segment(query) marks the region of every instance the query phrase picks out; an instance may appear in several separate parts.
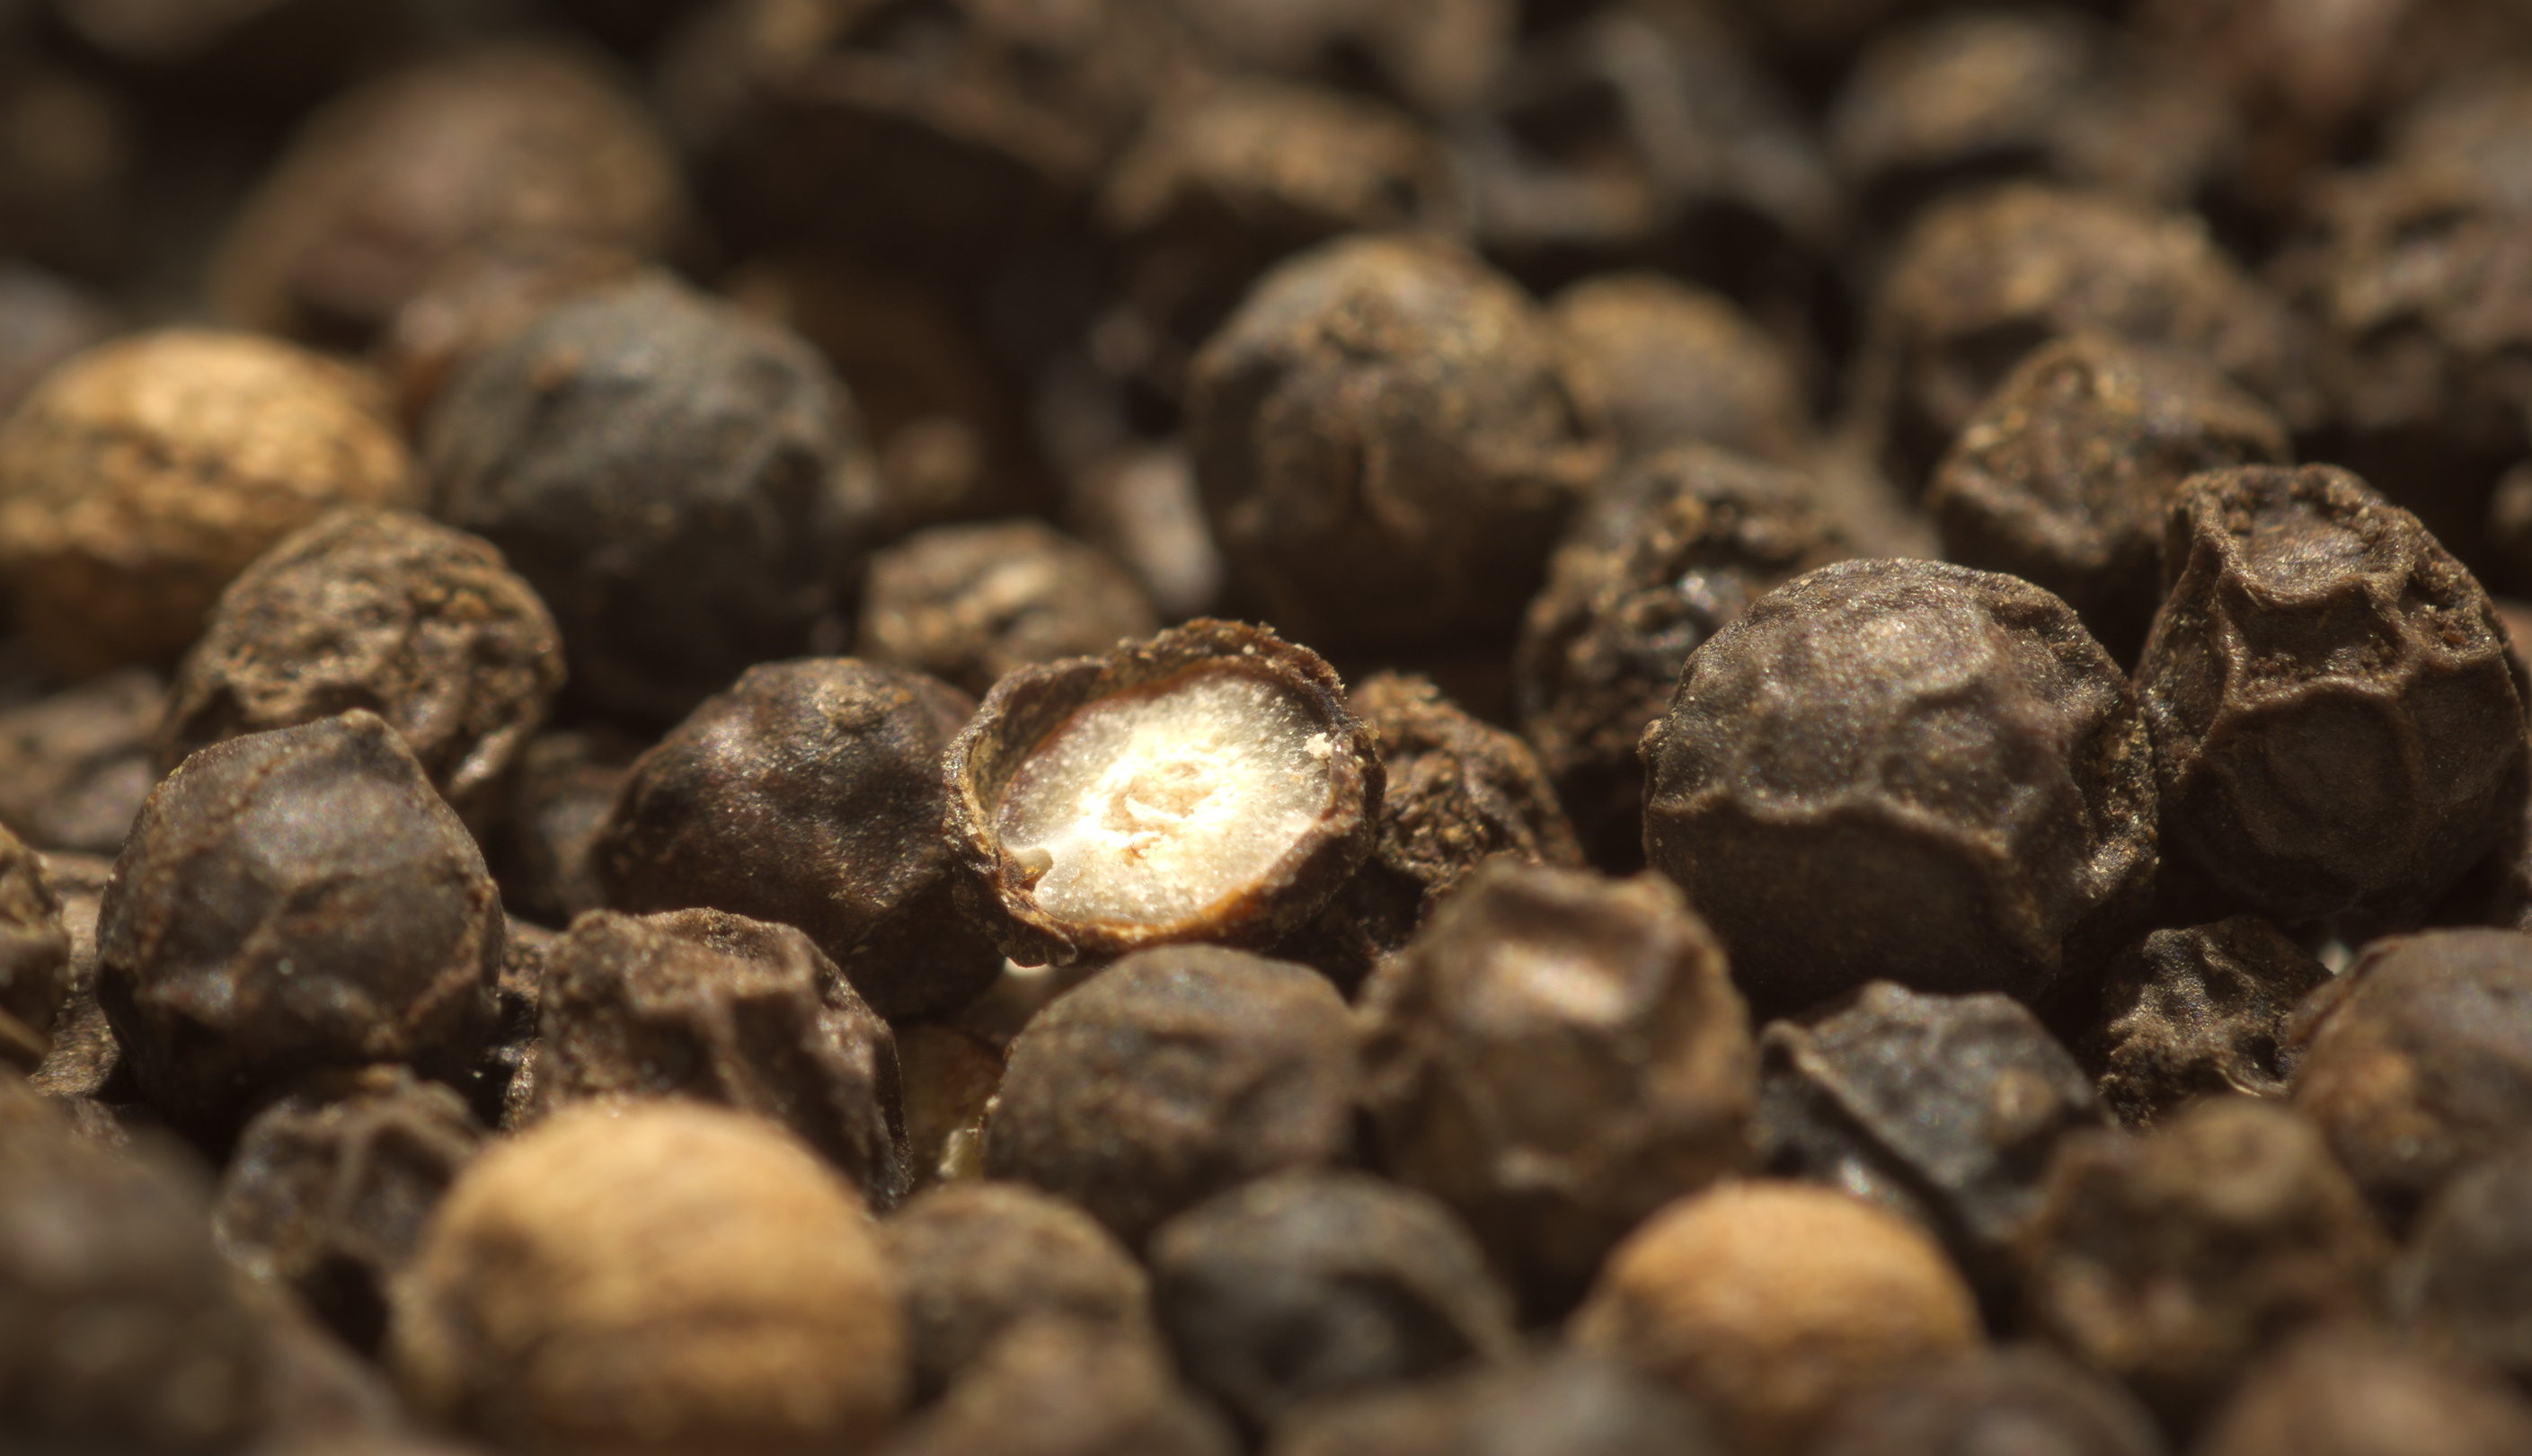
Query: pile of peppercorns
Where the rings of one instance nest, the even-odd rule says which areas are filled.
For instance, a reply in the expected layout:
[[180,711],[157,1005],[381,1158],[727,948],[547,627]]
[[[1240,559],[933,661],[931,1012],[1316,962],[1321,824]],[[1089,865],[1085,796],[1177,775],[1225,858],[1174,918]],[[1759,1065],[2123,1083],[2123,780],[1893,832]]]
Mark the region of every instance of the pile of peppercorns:
[[0,0],[0,1456],[2532,1456],[2532,7],[2489,0]]

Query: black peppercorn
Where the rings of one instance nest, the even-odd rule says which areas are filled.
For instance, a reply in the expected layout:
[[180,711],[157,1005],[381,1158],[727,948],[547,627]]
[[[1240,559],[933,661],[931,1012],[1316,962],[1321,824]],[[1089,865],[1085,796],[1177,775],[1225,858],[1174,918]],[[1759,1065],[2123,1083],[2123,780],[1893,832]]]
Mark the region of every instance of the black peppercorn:
[[2193,1451],[2209,1456],[2504,1456],[2532,1449],[2532,1406],[2518,1392],[2470,1366],[2442,1362],[2376,1333],[2351,1329],[2320,1332],[2297,1342],[2250,1373]]
[[2143,715],[2123,674],[2058,598],[2015,579],[1926,561],[1869,560],[1829,565],[1769,592],[1691,657],[1667,716],[1645,735],[1645,853],[1723,937],[1740,986],[1763,1015],[1790,1011],[1880,977],[1933,991],[2000,990],[2035,1001],[2100,963],[2133,927],[2156,868],[2154,760]]
[[1698,1407],[1672,1389],[1607,1357],[1567,1349],[1525,1360],[1491,1365],[1448,1378],[1314,1404],[1284,1424],[1267,1449],[1273,1456],[1718,1456],[1723,1449]]
[[46,849],[111,856],[120,850],[141,804],[157,778],[151,750],[167,704],[165,684],[155,671],[137,667],[110,672],[68,687],[28,703],[0,710],[0,821],[29,843]]
[[2230,1092],[2255,1096],[2283,1096],[2291,1061],[2287,1032],[2298,1001],[2331,980],[2328,968],[2273,924],[2255,917],[2238,917],[2205,925],[2155,931],[2120,954],[2105,971],[2099,1009],[2077,1051],[2098,1073],[2102,1100],[2123,1123],[2136,1129],[2153,1125],[2194,1098]]
[[537,734],[521,747],[502,797],[505,804],[497,821],[483,831],[484,849],[510,911],[544,925],[568,925],[576,916],[606,904],[597,863],[597,850],[614,805],[643,748],[638,742],[600,727]]
[[425,274],[420,286],[385,322],[371,350],[371,361],[387,383],[409,430],[426,425],[448,385],[483,353],[508,340],[550,308],[578,295],[630,281],[647,265],[634,255],[600,244],[537,236],[505,235],[456,252]]
[[952,851],[943,840],[942,756],[974,707],[964,694],[921,674],[841,657],[759,665],[708,701],[636,762],[592,852],[610,906],[637,913],[702,906],[800,927],[842,969],[862,997],[883,1016],[900,1018],[953,1010],[982,990],[999,971],[999,957],[951,912]]
[[43,860],[8,831],[0,828],[0,1062],[27,1073],[36,1070],[48,1056],[57,1020],[67,1001],[70,984],[71,940],[63,924],[63,906],[48,880]]
[[2532,1380],[2532,1222],[2522,1215],[2532,1196],[2532,1137],[2480,1158],[2446,1182],[2421,1211],[2391,1283],[2393,1313],[2404,1327],[2438,1347],[2524,1383]]
[[992,1344],[942,1401],[915,1417],[886,1448],[887,1456],[1235,1456],[1242,1448],[1220,1415],[1180,1381],[1165,1351],[1150,1336],[1052,1317],[1025,1322]]
[[1811,417],[1797,364],[1784,346],[1725,298],[1648,270],[1593,276],[1565,288],[1549,301],[1550,318],[1565,347],[1567,374],[1577,395],[1604,420],[1622,456],[1635,458],[1694,442],[1780,463],[1796,462],[1810,442]]
[[982,1160],[986,1176],[1027,1182],[1081,1205],[1131,1247],[1178,1211],[1237,1183],[1278,1170],[1339,1161],[1348,1149],[1357,1076],[1352,1023],[1345,1004],[1325,979],[1300,966],[1207,945],[1146,950],[1120,960],[1038,1014],[1012,1043],[1003,1087],[986,1125]]
[[2014,1346],[1973,1353],[1930,1370],[1916,1378],[1847,1404],[1839,1413],[1810,1456],[1977,1456],[1981,1453],[2044,1452],[2051,1456],[2165,1456],[2167,1448],[2150,1414],[2114,1382],[2042,1346]]
[[860,655],[870,660],[932,674],[972,695],[982,696],[1016,666],[1107,650],[1122,640],[1148,637],[1160,628],[1154,609],[1132,579],[1102,554],[1033,520],[987,525],[936,527],[871,556],[858,622]]

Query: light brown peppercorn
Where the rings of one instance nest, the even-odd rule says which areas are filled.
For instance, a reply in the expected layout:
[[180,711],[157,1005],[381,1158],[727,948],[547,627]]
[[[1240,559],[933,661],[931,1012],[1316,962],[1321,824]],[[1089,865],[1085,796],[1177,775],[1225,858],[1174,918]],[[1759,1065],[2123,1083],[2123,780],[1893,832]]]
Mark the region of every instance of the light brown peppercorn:
[[0,558],[25,629],[58,670],[83,675],[133,662],[170,662],[194,642],[224,586],[273,543],[337,504],[407,506],[419,495],[415,469],[373,381],[343,366],[267,338],[171,329],[100,345],[56,367],[0,429]]
[[1615,1251],[1570,1329],[1576,1343],[1628,1360],[1675,1383],[1713,1413],[1735,1448],[1752,1456],[1781,1456],[1802,1450],[1838,1406],[1983,1343],[1975,1301],[1936,1245],[1910,1225],[1841,1194],[1790,1183],[1736,1183],[1678,1203],[1654,1216]]
[[2155,931],[2119,955],[2105,971],[2100,1010],[2077,1051],[2098,1072],[2102,1100],[2121,1121],[2132,1128],[2150,1127],[2195,1097],[2231,1092],[2256,1096],[2283,1096],[2293,1056],[2286,1039],[2297,1002],[2331,979],[2327,967],[2271,924],[2255,917],[2238,917],[2210,924]]
[[1037,521],[1022,520],[988,525],[936,527],[872,555],[858,620],[859,653],[869,660],[929,673],[972,695],[982,696],[1014,667],[1106,650],[1124,639],[1148,637],[1159,629],[1159,617],[1132,579],[1105,556]]
[[34,1072],[48,1056],[54,1029],[70,990],[70,938],[63,924],[62,904],[48,881],[43,860],[8,831],[0,828],[0,1065],[14,1065],[22,1074]]
[[2532,1408],[2518,1392],[2466,1364],[2446,1363],[2369,1330],[2345,1329],[2321,1332],[2300,1340],[2250,1373],[2194,1450],[2200,1456],[2509,1456],[2532,1449]]
[[663,1102],[571,1109],[477,1157],[450,1188],[395,1294],[389,1352],[406,1397],[426,1416],[502,1446],[559,1453],[751,1456],[816,1449],[857,1453],[875,1445],[905,1400],[905,1333],[872,1223],[848,1186],[804,1147],[762,1120],[694,1103]]

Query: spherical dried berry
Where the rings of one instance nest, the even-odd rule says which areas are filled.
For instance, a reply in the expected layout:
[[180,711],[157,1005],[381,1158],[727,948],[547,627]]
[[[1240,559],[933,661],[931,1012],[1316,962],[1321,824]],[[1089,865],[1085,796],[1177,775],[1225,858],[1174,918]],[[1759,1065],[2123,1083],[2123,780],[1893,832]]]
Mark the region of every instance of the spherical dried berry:
[[1508,627],[1543,570],[1548,542],[1602,460],[1557,368],[1558,345],[1541,312],[1514,284],[1460,250],[1438,242],[1383,237],[1340,240],[1293,258],[1269,273],[1194,361],[1187,432],[1207,509],[1237,583],[1278,626],[1324,645],[1405,643]]
[[2377,1333],[2347,1328],[2317,1333],[2298,1342],[2249,1374],[2194,1450],[2207,1456],[2504,1456],[2532,1448],[2532,1409],[2519,1392],[2468,1365],[2444,1362]]
[[2330,969],[2270,923],[2251,916],[2207,924],[2155,931],[2120,954],[2105,971],[2099,1012],[2077,1052],[2098,1072],[2102,1100],[2124,1124],[2149,1127],[2195,1098],[2230,1092],[2255,1096],[2284,1095],[2290,1064],[2288,1029],[2298,1002],[2331,980]]
[[2318,465],[2293,471],[2250,466],[2191,479],[2170,506],[2163,551],[2169,590],[2135,675],[2154,736],[2164,850],[2177,901],[2204,900],[2292,923],[2357,907],[2396,920],[2429,907],[2517,822],[2526,769],[2525,709],[2506,658],[2503,631],[2480,585],[2415,520],[2345,472]]
[[2041,1346],[2018,1346],[1978,1352],[1944,1364],[1909,1381],[1848,1404],[1833,1421],[1811,1456],[1968,1456],[1984,1452],[2047,1452],[2051,1456],[2163,1456],[2167,1449],[2149,1413],[2115,1383]]
[[1811,420],[1799,370],[1784,346],[1723,297],[1646,270],[1598,275],[1567,287],[1549,301],[1551,321],[1564,345],[1571,387],[1604,420],[1622,455],[1632,458],[1694,442],[1779,463],[1797,460],[1810,441]]
[[1748,1160],[1754,1057],[1745,1014],[1715,940],[1667,884],[1647,876],[1618,883],[1572,871],[1501,865],[1481,868],[1367,988],[1363,1092],[1377,1159],[1386,1172],[1442,1200],[1464,1218],[1532,1310],[1551,1313],[1570,1307],[1611,1247],[1654,1208],[1738,1169]]
[[336,511],[274,546],[228,586],[204,633],[176,674],[157,745],[157,770],[164,775],[197,750],[240,735],[292,726],[358,707],[389,721],[452,806],[483,815],[559,688],[563,672],[559,640],[543,604],[488,543],[410,514],[372,510]]
[[1284,1425],[1268,1447],[1271,1456],[1718,1456],[1723,1449],[1698,1408],[1662,1383],[1607,1357],[1567,1349],[1521,1361],[1491,1365],[1453,1377],[1314,1404]]
[[1714,1414],[1735,1449],[1763,1456],[1802,1451],[1838,1406],[1982,1343],[1975,1302],[1936,1245],[1910,1225],[1841,1194],[1795,1185],[1753,1181],[1684,1200],[1655,1216],[1617,1249],[1570,1329],[1575,1342],[1635,1363],[1680,1386]]
[[985,1132],[983,1166],[987,1176],[1024,1181],[1079,1204],[1132,1247],[1173,1214],[1239,1182],[1279,1170],[1338,1161],[1347,1150],[1357,1076],[1352,1023],[1345,1004],[1325,979],[1299,966],[1207,945],[1152,949],[1124,958],[1036,1015],[1011,1045],[1007,1071]]
[[230,741],[200,752],[150,794],[99,907],[98,994],[144,1092],[166,1115],[214,1140],[294,1076],[322,1068],[401,1061],[436,1077],[460,1077],[490,1034],[503,929],[496,892],[472,840],[393,730],[373,713],[356,712]]
[[1149,1337],[1058,1318],[1027,1321],[991,1345],[947,1397],[913,1420],[888,1447],[888,1456],[1236,1456],[1241,1446],[1218,1413],[1180,1382],[1165,1350]]
[[449,1189],[394,1297],[389,1352],[406,1397],[425,1416],[506,1448],[705,1454],[863,1450],[875,1445],[905,1400],[905,1333],[872,1222],[842,1178],[779,1130],[749,1116],[686,1102],[574,1108],[476,1158]]
[[1768,593],[1691,657],[1667,716],[1644,737],[1646,858],[1682,885],[1730,949],[1735,977],[1761,1013],[1788,1011],[1880,978],[1934,991],[2001,990],[2034,1001],[2106,958],[2140,914],[2156,864],[2154,763],[2143,715],[2123,674],[2059,599],[2014,579],[1928,561],[1868,560],[1826,566]]
[[405,505],[418,493],[414,469],[377,389],[365,375],[277,342],[242,335],[173,329],[101,345],[55,368],[0,429],[0,561],[17,602],[21,626],[54,667],[81,675],[127,663],[170,661],[195,640],[224,586],[266,548],[337,504]]
[[804,343],[660,277],[577,295],[481,358],[451,386],[426,436],[437,516],[493,542],[553,611],[565,640],[574,694],[613,713],[673,720],[750,664],[800,652],[813,624],[834,605],[834,589],[876,504],[849,400],[824,362]]
[[33,1072],[49,1054],[53,1030],[68,997],[71,947],[59,899],[50,885],[42,860],[7,830],[0,828],[0,1065],[14,1064],[21,1072]]
[[111,856],[121,848],[143,800],[156,781],[152,749],[166,706],[165,681],[152,669],[134,666],[87,679],[22,705],[0,709],[0,821],[29,843],[50,850]]
[[370,355],[388,386],[409,428],[418,430],[428,421],[449,384],[482,354],[513,337],[546,311],[580,294],[621,284],[637,276],[645,264],[632,254],[603,246],[562,239],[507,235],[458,252],[430,271],[419,289],[384,323]]
[[942,756],[974,707],[964,694],[921,674],[839,657],[760,665],[704,704],[636,763],[592,853],[611,906],[636,913],[703,906],[799,927],[844,970],[855,990],[883,1016],[901,1018],[955,1009],[982,990],[999,971],[999,958],[951,910],[952,851],[943,840]]
[[1314,653],[1256,627],[1201,619],[1106,654],[1014,671],[999,684],[949,752],[950,834],[967,875],[961,884],[973,917],[1013,956],[1032,963],[1118,954],[1144,946],[1193,940],[1267,946],[1319,911],[1371,851],[1386,780],[1370,731],[1347,710],[1337,674]]
[[1107,650],[1125,639],[1149,637],[1160,628],[1154,609],[1132,578],[1105,556],[1034,520],[986,525],[938,527],[872,555],[858,624],[860,655],[874,661],[929,673],[979,697],[1015,667]]

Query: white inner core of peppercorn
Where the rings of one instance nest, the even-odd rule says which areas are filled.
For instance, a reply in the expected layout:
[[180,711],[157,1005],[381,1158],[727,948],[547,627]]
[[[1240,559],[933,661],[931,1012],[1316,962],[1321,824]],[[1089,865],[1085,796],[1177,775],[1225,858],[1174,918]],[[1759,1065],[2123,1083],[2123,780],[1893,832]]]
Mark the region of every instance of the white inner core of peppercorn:
[[1006,793],[997,820],[1004,847],[1035,880],[1030,895],[1047,913],[1065,920],[1159,926],[1188,920],[1253,886],[1320,820],[1331,803],[1332,739],[1293,697],[1268,681],[1233,670],[1191,676],[1160,691],[1107,699],[1079,710],[1024,762]]

